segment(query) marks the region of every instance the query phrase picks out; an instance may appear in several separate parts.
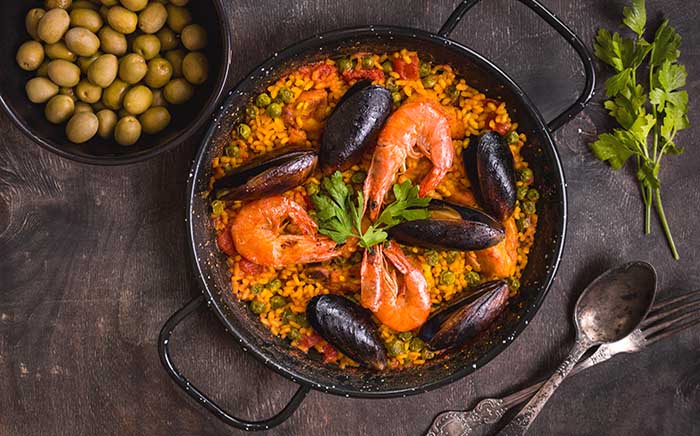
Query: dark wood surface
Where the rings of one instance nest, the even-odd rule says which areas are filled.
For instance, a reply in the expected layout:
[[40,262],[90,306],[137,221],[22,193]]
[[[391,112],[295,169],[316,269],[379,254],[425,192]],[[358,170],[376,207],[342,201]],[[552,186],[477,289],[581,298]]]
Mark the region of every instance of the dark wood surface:
[[[183,395],[163,372],[156,351],[157,332],[169,315],[194,296],[183,222],[185,181],[199,136],[186,146],[145,163],[118,168],[84,166],[57,157],[38,147],[1,114],[0,124],[0,436],[68,435],[214,435],[234,433]],[[682,58],[690,73],[691,122],[697,125],[680,135],[679,143],[688,148],[685,156],[667,158],[663,172],[665,206],[683,259],[673,262],[656,221],[651,236],[642,237],[642,212],[632,172],[615,173],[592,157],[586,146],[607,123],[601,104],[603,72],[594,104],[555,135],[568,179],[570,200],[569,233],[559,275],[546,301],[530,326],[506,351],[474,375],[432,393],[396,400],[353,400],[312,392],[294,416],[271,435],[417,435],[426,430],[434,415],[445,409],[471,407],[480,398],[504,393],[552,370],[573,341],[570,313],[577,294],[590,279],[612,265],[635,259],[651,261],[658,270],[661,295],[672,295],[697,286],[700,280],[698,215],[700,200],[700,151],[696,150],[700,121],[696,115],[700,93],[700,39],[698,7],[682,0],[648,1],[649,14],[656,24],[664,11],[684,37]],[[565,383],[532,428],[532,435],[700,435],[700,330],[695,328],[637,355],[621,356]],[[227,3],[234,34],[234,81],[278,49],[317,32],[355,25],[385,23],[437,30],[457,1],[354,1],[308,0],[300,1],[236,0]],[[512,0],[490,0],[473,9],[453,36],[491,58],[519,82],[549,118],[572,100],[581,81],[580,66],[564,42],[540,20]],[[203,312],[176,333],[174,351],[182,369],[215,398],[239,415],[258,419],[270,415],[289,398],[295,386],[241,351],[211,314]],[[623,1],[543,0],[589,44],[597,27],[617,28]]]

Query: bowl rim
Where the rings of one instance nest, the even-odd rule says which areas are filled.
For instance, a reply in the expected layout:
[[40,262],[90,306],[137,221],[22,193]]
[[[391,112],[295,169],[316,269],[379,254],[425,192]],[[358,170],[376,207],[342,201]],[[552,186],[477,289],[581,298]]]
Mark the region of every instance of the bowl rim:
[[[224,7],[223,0],[212,0],[214,4],[217,18],[223,32],[222,57],[223,61],[212,93],[206,101],[202,111],[192,124],[173,140],[159,146],[150,148],[140,153],[128,156],[86,156],[68,151],[57,142],[42,137],[15,112],[5,97],[4,93],[0,92],[0,106],[20,130],[37,144],[50,152],[79,163],[103,166],[115,166],[132,164],[147,160],[167,151],[171,150],[180,145],[195,134],[209,119],[216,108],[225,92],[227,85],[232,57],[232,27],[227,18],[227,14]],[[28,101],[27,104],[35,104]]]
[[[209,307],[213,309],[218,319],[244,349],[275,372],[296,383],[322,392],[340,396],[359,398],[390,398],[403,397],[428,392],[452,383],[470,374],[484,366],[501,353],[520,335],[541,307],[553,284],[563,253],[567,230],[568,207],[566,186],[562,163],[551,132],[538,109],[516,82],[498,66],[482,55],[461,43],[428,31],[407,27],[378,25],[345,28],[322,33],[292,44],[265,60],[248,74],[229,91],[228,96],[215,116],[202,141],[190,171],[187,189],[187,200],[186,221],[190,253],[197,281]],[[197,194],[197,180],[207,167],[203,162],[218,124],[219,113],[230,104],[238,89],[250,80],[259,80],[262,73],[284,60],[291,59],[311,49],[315,44],[333,42],[355,37],[375,35],[380,33],[390,36],[405,36],[447,46],[492,72],[521,99],[533,121],[551,151],[552,169],[561,191],[561,218],[555,223],[558,239],[553,249],[550,267],[545,277],[541,280],[538,293],[532,304],[525,308],[520,318],[506,340],[495,345],[472,365],[461,367],[442,379],[426,383],[417,382],[414,386],[387,390],[362,390],[348,389],[337,385],[329,386],[300,373],[287,365],[276,361],[248,340],[226,316],[226,303],[220,300],[214,284],[209,281],[205,275],[198,247],[199,242],[196,237],[194,204]]]

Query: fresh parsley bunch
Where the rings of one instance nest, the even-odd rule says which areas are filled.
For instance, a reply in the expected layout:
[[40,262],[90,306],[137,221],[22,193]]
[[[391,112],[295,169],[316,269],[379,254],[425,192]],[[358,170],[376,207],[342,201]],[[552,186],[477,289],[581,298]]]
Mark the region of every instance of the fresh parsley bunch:
[[348,238],[355,237],[359,238],[359,245],[366,248],[376,245],[385,241],[388,236],[386,230],[402,222],[406,221],[429,218],[430,214],[427,209],[430,199],[429,197],[420,198],[418,194],[419,189],[408,180],[400,184],[395,184],[392,189],[396,200],[385,207],[377,220],[364,231],[362,229],[362,218],[363,196],[361,191],[356,192],[343,182],[342,174],[338,170],[329,177],[324,177],[321,182],[321,191],[311,197],[316,210],[315,219],[319,227],[319,232],[330,237],[337,243],[345,243]]
[[[603,105],[621,127],[600,135],[590,146],[597,158],[607,162],[616,170],[620,169],[630,157],[635,157],[637,174],[645,207],[645,234],[650,233],[651,210],[654,205],[674,258],[679,258],[664,211],[661,199],[659,173],[662,157],[667,154],[680,154],[684,150],[675,144],[674,139],[678,131],[690,127],[687,116],[688,94],[682,89],[686,83],[687,74],[684,66],[677,62],[681,37],[665,19],[659,26],[651,43],[644,39],[647,18],[644,0],[632,0],[632,5],[623,9],[623,24],[634,32],[634,38],[624,38],[617,32],[611,34],[608,30],[600,29],[595,37],[594,52],[596,57],[614,68],[616,73],[606,81],[606,94],[609,98]],[[639,80],[646,70],[648,91]]]

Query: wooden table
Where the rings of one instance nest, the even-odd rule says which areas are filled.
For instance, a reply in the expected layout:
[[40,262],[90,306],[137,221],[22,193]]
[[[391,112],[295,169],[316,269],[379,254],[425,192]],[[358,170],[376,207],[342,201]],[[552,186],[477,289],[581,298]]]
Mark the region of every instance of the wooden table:
[[[156,351],[157,332],[169,315],[191,298],[194,279],[188,262],[183,218],[186,176],[200,136],[193,138],[188,145],[145,163],[115,169],[87,166],[56,157],[35,145],[2,114],[0,118],[0,415],[0,436],[57,435],[214,435],[234,433],[183,395],[163,372]],[[575,298],[588,281],[607,267],[636,258],[652,262],[658,270],[661,295],[673,295],[698,285],[700,153],[696,145],[700,120],[690,111],[695,127],[681,134],[678,142],[689,149],[682,157],[668,157],[663,170],[665,205],[683,259],[673,262],[656,221],[651,236],[642,236],[642,212],[632,171],[614,172],[593,158],[586,145],[608,125],[602,103],[604,72],[593,105],[555,135],[568,179],[570,215],[566,248],[557,280],[533,323],[506,351],[474,375],[431,393],[395,400],[354,400],[313,392],[290,420],[270,433],[278,435],[418,435],[426,429],[435,414],[445,409],[472,407],[479,398],[501,394],[551,371],[572,343],[573,333],[569,320]],[[641,354],[620,357],[566,383],[534,425],[532,435],[700,435],[700,329],[679,335]],[[397,24],[436,31],[457,1],[350,1],[308,0],[300,1],[236,0],[227,5],[234,32],[234,81],[274,52],[316,32],[371,23]],[[546,24],[513,0],[490,0],[476,7],[453,35],[505,68],[536,102],[547,119],[573,99],[583,78],[572,51]],[[296,387],[242,351],[209,312],[193,319],[178,335],[174,350],[184,371],[230,410],[245,417],[262,418],[274,413]],[[700,101],[699,9],[682,0],[648,1],[649,14],[657,24],[663,9],[683,36],[683,62],[688,66],[691,109]],[[618,28],[624,1],[543,0],[589,44],[598,27]]]

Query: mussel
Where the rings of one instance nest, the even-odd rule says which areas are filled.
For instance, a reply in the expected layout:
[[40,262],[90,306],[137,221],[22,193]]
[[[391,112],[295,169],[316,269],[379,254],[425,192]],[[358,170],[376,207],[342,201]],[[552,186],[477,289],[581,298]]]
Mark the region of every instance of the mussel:
[[471,181],[480,204],[498,220],[503,221],[512,215],[515,206],[516,196],[516,184],[514,160],[511,150],[504,137],[493,131],[487,131],[478,137],[470,139],[470,145],[463,151],[463,158],[466,172]]
[[343,96],[328,119],[321,138],[321,143],[319,156],[320,166],[323,172],[328,174],[351,163],[362,154],[366,147],[375,142],[380,131],[392,108],[392,99],[390,91],[382,86],[374,85],[368,80],[362,80],[353,85]]
[[328,342],[340,351],[355,361],[366,366],[381,370],[385,368],[387,360],[387,353],[376,327],[371,318],[371,313],[348,299],[338,295],[329,294],[315,296],[308,303],[306,309],[307,320],[316,332]]
[[243,166],[236,168],[231,172],[214,183],[213,193],[217,199],[236,200],[255,200],[269,195],[280,194],[301,184],[311,175],[318,161],[318,157],[315,151],[283,148],[255,159]]
[[505,233],[503,226],[491,216],[479,210],[457,205],[442,200],[432,200],[429,206],[431,214],[430,218],[426,219],[407,221],[393,227],[389,231],[390,236],[395,240],[406,245],[435,249],[449,249],[466,251],[479,250],[494,246],[504,239]]
[[509,288],[505,281],[499,280],[485,283],[477,287],[471,296],[460,300],[436,313],[424,324],[419,332],[419,337],[426,342],[431,350],[454,349],[463,345],[478,334],[486,330],[505,309],[509,293]]

